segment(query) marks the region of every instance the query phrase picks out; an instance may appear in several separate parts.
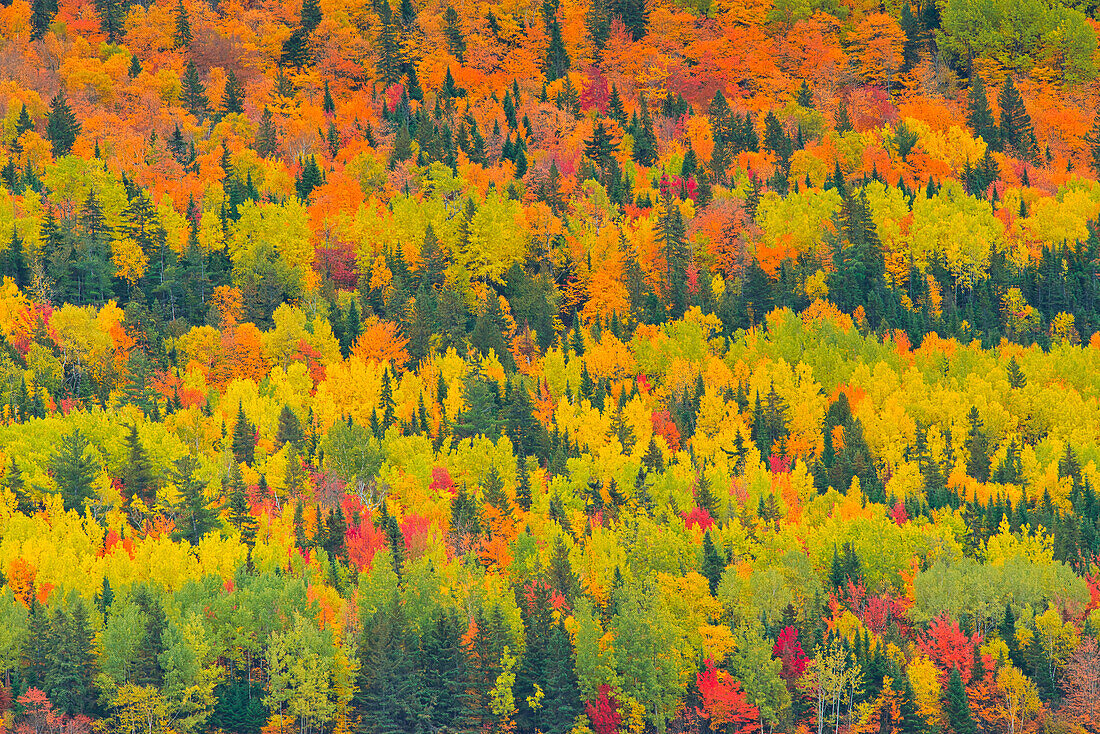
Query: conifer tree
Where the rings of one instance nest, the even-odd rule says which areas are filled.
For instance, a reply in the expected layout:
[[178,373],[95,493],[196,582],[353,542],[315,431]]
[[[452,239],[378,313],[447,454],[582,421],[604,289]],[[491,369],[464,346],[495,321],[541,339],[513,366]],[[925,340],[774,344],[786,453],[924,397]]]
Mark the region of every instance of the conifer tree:
[[963,684],[958,668],[952,668],[947,688],[945,689],[943,705],[949,727],[953,734],[973,734],[977,731],[966,690]]
[[57,13],[57,6],[55,0],[33,0],[31,7],[31,40],[36,41],[42,39]]
[[986,91],[982,77],[976,73],[972,73],[968,99],[968,106],[967,121],[974,135],[983,139],[989,147],[1000,151],[1001,135],[990,108]]
[[136,498],[141,500],[147,508],[152,509],[156,499],[156,488],[153,464],[139,437],[136,424],[131,422],[125,440],[126,444],[127,458],[123,471],[123,485],[131,501]]
[[650,166],[658,160],[657,139],[652,127],[652,120],[647,101],[644,94],[639,96],[640,122],[640,129],[635,136],[633,158],[639,165]]
[[174,10],[175,22],[175,27],[174,40],[177,49],[190,49],[193,38],[188,12],[184,4],[183,0],[179,0]]
[[107,42],[111,44],[118,44],[125,32],[124,27],[125,18],[128,10],[128,0],[94,0],[99,17],[101,30],[107,35]]
[[273,119],[272,113],[269,107],[265,107],[258,127],[255,144],[255,148],[261,157],[266,158],[274,157],[278,152],[278,146],[277,131]]
[[197,68],[192,60],[188,60],[181,82],[180,103],[187,110],[201,122],[204,118],[209,106],[204,86],[200,80]]
[[66,510],[81,510],[86,499],[94,498],[93,484],[98,468],[95,462],[87,453],[90,443],[87,438],[77,427],[72,432],[63,436],[57,449],[50,460],[50,470],[61,492]]
[[211,506],[205,495],[205,486],[196,475],[198,464],[194,456],[186,455],[175,462],[173,479],[181,498],[178,510],[181,519],[176,524],[176,537],[197,545],[207,533],[218,526],[216,511]]
[[246,417],[243,411],[243,404],[239,402],[238,413],[234,425],[232,439],[232,452],[236,462],[250,465],[254,462],[255,446],[255,429]]
[[59,158],[69,154],[81,129],[81,125],[69,106],[62,92],[60,90],[51,102],[51,109],[47,117],[47,138],[51,141],[54,157]]
[[235,114],[243,114],[244,91],[242,86],[238,79],[234,70],[230,69],[227,75],[225,89],[222,100],[221,109],[222,115]]
[[465,63],[466,46],[466,42],[459,17],[453,5],[448,5],[444,13],[444,35],[447,41],[449,52],[461,63]]
[[1026,110],[1021,96],[1010,75],[1006,79],[998,99],[1001,111],[1000,130],[1000,138],[1003,147],[1013,150],[1023,159],[1029,161],[1033,160],[1039,152],[1030,116]]
[[230,462],[229,473],[227,479],[228,501],[228,519],[231,525],[240,532],[241,539],[250,549],[255,541],[257,526],[257,522],[251,513],[251,508],[243,478],[241,474],[239,465],[235,462]]
[[704,536],[702,548],[703,554],[701,573],[708,581],[710,590],[712,595],[716,595],[719,583],[726,566],[725,561],[718,552],[708,529]]
[[545,75],[547,82],[552,82],[566,76],[571,65],[571,61],[563,39],[561,25],[556,15],[551,15],[547,20],[548,34],[550,39],[543,65]]

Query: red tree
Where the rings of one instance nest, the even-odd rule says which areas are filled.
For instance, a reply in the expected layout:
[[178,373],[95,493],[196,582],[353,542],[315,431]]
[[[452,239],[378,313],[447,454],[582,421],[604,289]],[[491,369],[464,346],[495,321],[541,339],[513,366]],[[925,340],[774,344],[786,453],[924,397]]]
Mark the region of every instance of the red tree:
[[704,705],[698,712],[699,716],[709,719],[712,730],[736,731],[740,734],[751,734],[759,729],[759,712],[756,706],[749,704],[739,682],[730,677],[727,671],[715,669],[713,661],[708,659],[705,672],[697,674],[697,686]]

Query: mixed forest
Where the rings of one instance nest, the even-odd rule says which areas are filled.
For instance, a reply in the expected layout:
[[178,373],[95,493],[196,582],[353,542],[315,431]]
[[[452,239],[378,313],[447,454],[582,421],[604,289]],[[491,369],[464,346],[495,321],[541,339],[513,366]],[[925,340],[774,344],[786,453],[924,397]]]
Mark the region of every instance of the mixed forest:
[[1100,4],[1081,0],[0,0],[0,731],[16,734],[665,734],[1097,734],[1100,730],[1100,58]]

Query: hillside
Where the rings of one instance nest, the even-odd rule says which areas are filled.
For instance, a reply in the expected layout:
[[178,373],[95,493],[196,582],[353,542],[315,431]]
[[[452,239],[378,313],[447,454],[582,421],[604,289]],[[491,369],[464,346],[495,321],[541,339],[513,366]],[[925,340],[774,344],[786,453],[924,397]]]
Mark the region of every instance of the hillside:
[[473,3],[7,0],[0,19],[0,734],[382,734],[387,732],[837,734],[1086,734],[1100,727],[1100,116],[1096,6],[986,0],[911,3],[613,0]]

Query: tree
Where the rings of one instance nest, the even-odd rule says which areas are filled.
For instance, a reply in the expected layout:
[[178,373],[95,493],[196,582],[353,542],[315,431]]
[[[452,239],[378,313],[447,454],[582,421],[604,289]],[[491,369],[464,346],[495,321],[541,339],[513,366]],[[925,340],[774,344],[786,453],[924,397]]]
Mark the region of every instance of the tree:
[[218,526],[217,514],[205,496],[205,485],[194,475],[199,465],[193,455],[186,455],[175,462],[173,480],[180,495],[180,500],[177,511],[179,515],[175,532],[177,538],[186,540],[196,546],[207,533]]
[[278,152],[279,147],[278,142],[278,135],[270,108],[265,107],[258,127],[254,147],[261,157],[266,158],[274,157]]
[[187,110],[201,122],[205,116],[209,105],[204,86],[200,80],[197,68],[192,60],[188,60],[181,82],[180,102]]
[[297,447],[300,445],[304,437],[300,421],[294,411],[285,403],[280,412],[275,439],[275,444],[276,448],[280,448],[288,442]]
[[243,404],[239,403],[237,416],[234,425],[232,439],[232,450],[235,461],[239,463],[252,464],[254,460],[256,437],[255,427],[248,421],[243,411]]
[[547,19],[548,33],[550,39],[543,65],[545,75],[548,83],[565,77],[570,67],[571,61],[563,39],[561,25],[556,15],[552,15]]
[[977,729],[973,718],[967,693],[962,681],[958,667],[952,669],[947,687],[944,693],[943,707],[948,723],[953,734],[976,734]]
[[989,147],[1000,151],[1000,131],[993,117],[982,77],[977,73],[972,73],[968,101],[967,121],[974,135],[983,139]]
[[1034,159],[1039,152],[1030,116],[1027,112],[1020,94],[1009,74],[1002,88],[998,101],[1001,110],[1000,137],[1002,145],[1016,152],[1022,158],[1029,161]]
[[176,48],[185,49],[190,49],[193,39],[192,32],[188,12],[184,4],[183,0],[179,1],[174,9],[175,23],[175,28],[174,39]]
[[69,106],[62,92],[60,90],[51,102],[51,108],[47,118],[47,136],[52,146],[54,157],[59,158],[69,154],[81,129],[81,125]]
[[153,509],[156,499],[156,484],[153,465],[139,437],[136,424],[131,422],[126,438],[127,461],[124,466],[122,474],[123,485],[131,501],[139,498],[149,510]]
[[226,83],[221,105],[221,111],[222,115],[235,114],[239,114],[243,113],[244,90],[237,77],[234,70],[230,69],[227,74]]
[[416,723],[423,720],[425,713],[420,699],[421,685],[411,652],[415,643],[410,634],[399,598],[395,595],[388,601],[383,603],[364,626],[359,648],[360,659],[359,674],[355,704],[365,730],[385,734],[417,730]]
[[967,417],[969,425],[965,446],[968,453],[967,466],[967,473],[980,481],[988,481],[991,463],[989,448],[989,441],[983,430],[983,423],[976,407],[972,407]]
[[444,33],[450,53],[461,63],[465,63],[466,42],[458,15],[452,4],[448,5],[444,13]]
[[1084,140],[1088,147],[1088,156],[1089,164],[1095,174],[1100,175],[1100,113],[1094,119],[1093,125],[1086,135]]
[[718,552],[714,544],[709,529],[704,535],[702,549],[703,549],[702,574],[708,581],[712,596],[717,593],[718,586],[726,566],[725,560]]
[[125,19],[128,9],[128,0],[96,0],[95,4],[100,20],[101,29],[107,36],[108,44],[118,44],[124,34],[124,27]]
[[1100,721],[1100,647],[1095,639],[1083,636],[1081,641],[1070,656],[1066,664],[1062,685],[1064,699],[1059,713],[1069,721],[1083,725]]
[[639,96],[638,104],[640,111],[640,128],[635,135],[634,147],[632,155],[634,160],[642,166],[652,166],[658,158],[657,139],[652,127],[652,121],[645,94]]
[[231,461],[227,479],[228,487],[228,501],[229,521],[232,527],[239,531],[242,540],[250,549],[255,541],[257,526],[256,518],[252,515],[245,485],[238,464]]
[[94,459],[88,455],[89,441],[79,428],[74,428],[72,432],[62,437],[59,447],[50,459],[50,471],[61,492],[66,510],[81,510],[85,501],[94,497],[93,483],[98,471],[98,466]]
[[31,40],[36,41],[43,38],[58,11],[55,0],[33,0],[31,7]]

